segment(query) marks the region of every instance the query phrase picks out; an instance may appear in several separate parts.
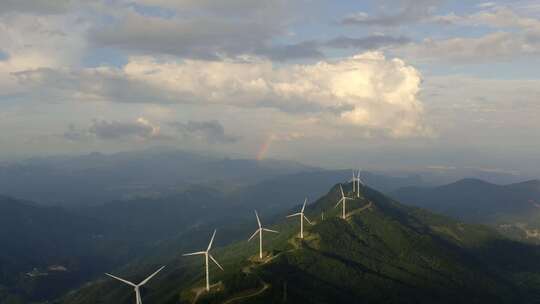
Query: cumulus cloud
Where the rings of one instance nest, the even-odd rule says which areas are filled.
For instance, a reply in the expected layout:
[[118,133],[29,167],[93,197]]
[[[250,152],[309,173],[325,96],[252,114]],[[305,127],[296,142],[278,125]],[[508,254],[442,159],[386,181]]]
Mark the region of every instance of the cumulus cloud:
[[237,141],[238,137],[233,136],[226,134],[223,126],[217,121],[188,121],[187,123],[179,122],[173,122],[169,123],[181,136],[184,139],[192,139],[207,142],[212,144],[219,143],[232,143]]
[[420,89],[421,75],[415,68],[398,59],[388,59],[380,53],[369,52],[334,61],[322,61],[312,64],[301,64],[278,66],[265,59],[212,61],[196,60],[166,61],[147,56],[133,58],[121,69],[99,68],[78,71],[45,69],[18,74],[20,80],[30,89],[37,86],[43,95],[51,94],[56,98],[76,98],[84,100],[107,100],[125,102],[216,104],[248,108],[272,108],[297,115],[313,116],[331,123],[349,125],[384,131],[393,137],[421,135],[427,132],[422,123],[423,106],[416,96]]

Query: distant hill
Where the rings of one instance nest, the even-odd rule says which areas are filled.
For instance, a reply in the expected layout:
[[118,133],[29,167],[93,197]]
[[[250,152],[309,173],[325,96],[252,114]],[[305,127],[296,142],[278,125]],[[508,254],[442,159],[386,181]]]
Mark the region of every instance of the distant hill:
[[[269,234],[265,237],[266,259],[258,263],[256,256],[258,245],[245,240],[256,227],[255,220],[228,223],[226,228],[218,230],[218,240],[229,238],[233,234],[245,239],[220,248],[216,248],[213,254],[225,268],[225,273],[211,266],[212,281],[220,284],[209,294],[201,294],[196,303],[473,303],[533,303],[540,300],[540,266],[537,262],[540,257],[540,251],[538,247],[509,240],[495,231],[483,226],[465,224],[417,208],[404,206],[367,187],[362,188],[361,197],[348,203],[348,220],[339,219],[340,209],[333,208],[339,196],[338,187],[333,187],[329,192],[307,208],[306,214],[315,224],[306,228],[306,237],[303,242],[297,238],[298,222],[283,218],[288,212],[274,218],[263,217],[263,223],[281,232],[277,235]],[[143,300],[150,303],[193,303],[197,288],[202,286],[204,277],[201,258],[182,257],[180,253],[204,248],[211,232],[209,228],[181,236],[174,242],[156,247],[154,253],[117,271],[125,277],[137,280],[159,265],[167,265],[166,269],[150,283],[143,292]],[[103,278],[59,300],[62,304],[104,303],[127,304],[133,301],[132,289],[115,281]],[[347,184],[345,191],[350,194],[351,185]]]
[[2,196],[0,200],[0,283],[0,303],[8,303],[7,298],[18,299],[23,303],[55,297],[91,278],[97,273],[114,266],[131,254],[123,242],[109,240],[103,236],[107,233],[101,222],[82,216],[78,216],[57,207],[45,207],[29,202],[22,201]]
[[465,220],[472,221],[490,222],[499,218],[509,216],[519,216],[537,212],[540,208],[540,181],[536,180],[507,185],[498,185],[475,179],[464,179],[457,182],[443,186],[427,188],[415,187],[402,188],[392,193],[392,196],[406,204],[420,207]]
[[540,181],[536,180],[506,185],[498,185],[475,179],[465,179],[451,184],[432,188],[410,187],[399,189],[390,195],[406,204],[425,208],[443,214],[471,222],[478,222],[492,225],[507,235],[521,239],[540,243]]
[[136,152],[127,152],[112,154],[93,153],[81,156],[40,158],[17,162],[0,164],[0,193],[45,204],[70,206],[77,205],[95,205],[115,200],[165,195],[185,190],[195,184],[206,184],[217,189],[227,189],[258,182],[267,179],[283,175],[316,170],[317,169],[290,161],[237,159],[212,157],[176,150],[149,150]]

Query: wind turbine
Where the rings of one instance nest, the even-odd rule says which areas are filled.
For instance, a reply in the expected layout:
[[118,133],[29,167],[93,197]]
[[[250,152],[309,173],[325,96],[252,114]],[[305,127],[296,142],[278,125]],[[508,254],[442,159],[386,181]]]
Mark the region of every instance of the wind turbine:
[[108,273],[105,273],[106,275],[122,282],[133,287],[134,287],[135,294],[136,298],[136,304],[142,304],[142,301],[140,291],[140,287],[141,287],[146,284],[149,280],[159,273],[165,266],[162,266],[162,267],[138,284],[135,284],[131,282],[118,277]]
[[183,255],[183,256],[204,255],[205,257],[206,282],[206,289],[207,293],[210,289],[209,278],[209,259],[211,259],[223,272],[223,268],[217,261],[209,252],[210,251],[216,234],[216,230],[214,230],[214,232],[212,236],[209,244],[206,250],[207,251],[201,251],[192,253],[184,254]]
[[304,219],[310,224],[312,224],[309,220],[304,214],[304,212],[307,202],[307,198],[306,198],[302,207],[301,212],[290,215],[287,216],[287,218],[295,217],[296,216],[300,216],[300,238],[303,239],[303,229],[304,225],[303,223]]
[[258,227],[259,227],[248,240],[249,241],[251,241],[257,234],[258,232],[259,236],[259,254],[261,261],[263,257],[262,252],[263,252],[262,243],[263,231],[265,231],[275,233],[279,233],[276,231],[270,229],[264,228],[263,228],[257,212],[256,210],[255,213],[257,219]]
[[340,185],[341,196],[342,196],[340,200],[338,202],[335,207],[338,207],[341,202],[342,204],[342,218],[345,219],[346,219],[346,201],[349,200],[353,200],[353,198],[345,197],[342,186]]

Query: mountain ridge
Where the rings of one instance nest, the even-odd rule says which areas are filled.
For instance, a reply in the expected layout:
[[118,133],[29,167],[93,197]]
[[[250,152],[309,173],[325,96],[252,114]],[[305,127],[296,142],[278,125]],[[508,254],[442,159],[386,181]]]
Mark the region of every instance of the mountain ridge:
[[[239,303],[348,303],[361,299],[369,302],[402,303],[452,303],[469,300],[476,303],[523,303],[524,297],[530,298],[540,292],[529,283],[538,279],[537,268],[523,265],[540,257],[536,247],[511,241],[487,227],[466,224],[416,208],[404,206],[369,188],[363,186],[361,198],[348,203],[350,217],[346,220],[338,218],[340,211],[334,207],[339,195],[337,184],[328,193],[306,207],[306,215],[316,223],[308,228],[305,241],[297,241],[298,223],[284,219],[284,212],[270,228],[280,230],[280,235],[265,237],[267,262],[256,262],[257,245],[241,241],[219,248],[213,253],[227,271],[222,273],[211,268],[212,283],[222,282],[211,293],[199,295],[197,303],[221,303],[240,297]],[[149,288],[144,301],[160,303],[190,303],[196,295],[195,289],[202,284],[202,277],[199,259],[188,259],[178,256],[168,262],[168,269]],[[92,301],[103,303],[129,303],[128,291],[108,280],[102,280],[95,285],[91,285],[64,299],[61,303],[77,304]],[[167,261],[147,260],[147,269]],[[252,229],[247,226],[244,232],[237,232],[249,236]],[[96,290],[111,290],[110,294],[99,294]],[[351,191],[351,184],[347,184],[344,189],[348,195]],[[132,266],[132,270],[140,268],[144,263]],[[246,294],[259,292],[255,295],[243,298]],[[321,219],[321,211],[326,212],[325,219]],[[268,223],[263,214],[263,223]],[[205,241],[203,234],[201,247]],[[509,260],[514,264],[508,267]]]

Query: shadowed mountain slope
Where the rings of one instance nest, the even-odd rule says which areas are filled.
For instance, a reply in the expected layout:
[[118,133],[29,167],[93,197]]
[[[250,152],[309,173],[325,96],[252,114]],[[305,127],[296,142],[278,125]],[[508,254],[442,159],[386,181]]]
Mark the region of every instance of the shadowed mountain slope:
[[[277,235],[267,234],[264,239],[265,259],[259,262],[257,256],[258,244],[242,240],[214,250],[213,254],[225,268],[224,273],[211,266],[211,282],[217,283],[209,294],[199,292],[204,280],[202,259],[182,257],[181,253],[205,248],[211,231],[210,227],[193,231],[168,244],[156,249],[156,253],[118,270],[129,278],[139,278],[160,264],[167,264],[167,269],[144,290],[144,301],[152,303],[192,303],[196,297],[197,303],[352,303],[358,302],[387,303],[528,303],[540,300],[539,275],[540,267],[536,261],[540,258],[538,247],[509,240],[487,227],[464,224],[423,210],[402,205],[367,187],[362,187],[360,197],[348,202],[348,219],[339,219],[340,209],[334,207],[339,197],[338,186],[306,208],[306,214],[315,224],[306,228],[305,240],[298,240],[298,220],[284,220],[285,213],[273,219],[262,217],[266,225],[281,232]],[[132,299],[130,289],[104,278],[62,299],[62,303],[130,303]],[[248,237],[256,228],[255,219],[251,221],[228,223],[229,228],[218,230],[218,238],[239,239]],[[352,196],[350,184],[344,188]]]

